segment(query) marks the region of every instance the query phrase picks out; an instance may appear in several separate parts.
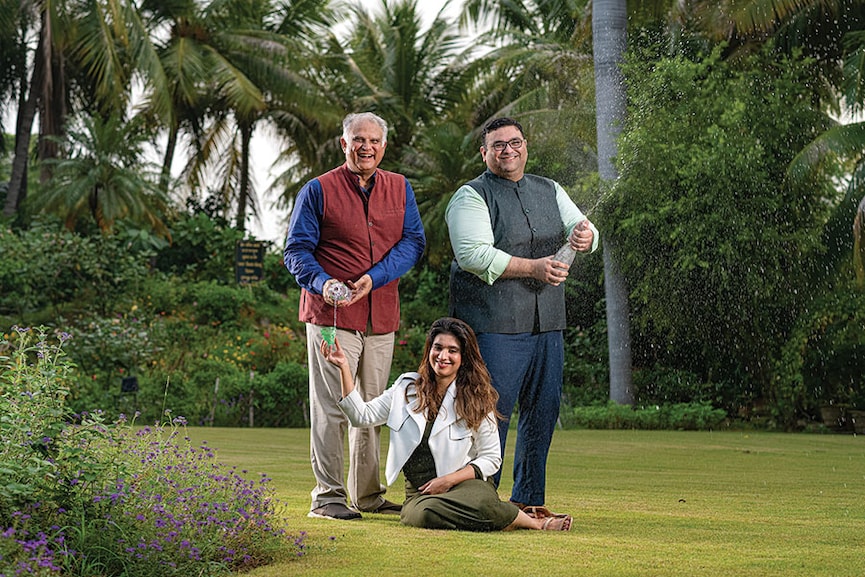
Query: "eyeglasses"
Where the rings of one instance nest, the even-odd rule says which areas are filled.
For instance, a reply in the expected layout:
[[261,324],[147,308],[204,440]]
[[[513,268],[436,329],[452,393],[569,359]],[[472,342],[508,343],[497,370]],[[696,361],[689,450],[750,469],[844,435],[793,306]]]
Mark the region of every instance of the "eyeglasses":
[[510,146],[513,150],[517,150],[521,148],[523,144],[527,140],[520,138],[514,138],[508,141],[496,141],[491,144],[491,148],[497,152],[501,152],[505,150],[507,146]]

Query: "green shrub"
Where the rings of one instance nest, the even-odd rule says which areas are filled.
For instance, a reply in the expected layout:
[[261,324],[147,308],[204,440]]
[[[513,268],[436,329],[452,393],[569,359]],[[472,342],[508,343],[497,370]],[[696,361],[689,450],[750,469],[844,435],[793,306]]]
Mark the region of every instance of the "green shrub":
[[26,314],[48,307],[55,309],[71,303],[76,309],[87,308],[107,314],[133,294],[148,274],[148,252],[132,253],[119,238],[101,236],[87,237],[43,226],[35,227],[18,233],[0,228],[0,290],[0,312],[14,312],[22,319]]
[[782,348],[801,311],[809,308],[820,285],[814,271],[824,267],[824,225],[840,195],[829,178],[795,183],[786,172],[796,153],[827,128],[827,117],[813,102],[814,61],[795,54],[783,57],[768,44],[764,50],[725,60],[724,45],[699,58],[633,55],[623,67],[627,80],[629,113],[618,144],[619,179],[596,214],[600,228],[618,247],[618,264],[628,282],[634,366],[670,366],[699,376],[697,383],[724,383],[731,405],[750,396],[766,399],[773,393],[773,366],[781,360]]
[[272,290],[283,295],[293,295],[295,302],[295,308],[297,305],[297,295],[299,288],[293,276],[290,274],[285,266],[283,258],[283,246],[280,245],[266,251],[263,264],[265,284]]
[[836,284],[833,291],[815,300],[806,313],[802,314],[783,349],[781,358],[775,363],[772,393],[772,412],[779,422],[788,427],[800,417],[816,418],[821,404],[851,404],[865,409],[865,389],[862,385],[862,367],[865,362],[865,333],[862,329],[865,324],[865,291],[849,282]]
[[607,356],[606,325],[605,319],[595,324],[592,328],[585,330],[579,327],[572,327],[565,330],[564,337],[563,398],[566,407],[586,406],[604,402],[609,398],[609,372]]
[[197,283],[190,288],[189,298],[193,299],[192,305],[195,322],[214,326],[226,323],[235,323],[240,320],[244,313],[253,303],[253,297],[248,288],[229,285],[221,285],[214,281]]
[[714,385],[702,382],[698,375],[683,369],[660,367],[653,367],[633,372],[633,381],[636,403],[643,405],[664,405],[678,403],[687,403],[702,402],[713,403],[719,399]]
[[189,415],[188,420],[197,425],[238,426],[243,424],[248,410],[247,394],[249,389],[250,372],[234,364],[210,356],[203,358],[194,358],[189,360],[181,370],[171,373],[166,385],[164,406],[179,414]]
[[403,373],[417,370],[421,362],[427,333],[429,326],[425,326],[416,325],[405,329],[401,329],[395,336],[395,341],[394,352],[390,375],[389,384],[393,382],[399,375]]
[[306,362],[306,354],[305,339],[292,328],[284,325],[271,325],[265,328],[258,328],[243,330],[221,342],[222,350],[214,352],[214,356],[224,355],[226,362],[231,362],[242,368],[260,373],[270,372],[280,361]]
[[432,322],[448,314],[448,302],[449,262],[437,268],[417,267],[412,269],[400,279],[399,287],[401,298],[401,318],[404,327],[419,327],[424,331],[428,330]]
[[169,425],[139,428],[124,420],[108,425],[100,412],[73,415],[66,405],[73,370],[60,346],[71,337],[59,332],[54,345],[45,331],[15,328],[0,344],[0,467],[0,574],[123,575],[127,577],[152,577],[230,573],[266,564],[287,552],[303,553],[303,537],[291,537],[278,527],[280,504],[274,501],[267,476],[248,482],[233,470],[214,462],[214,453],[205,444],[194,448],[182,435],[185,418],[172,418]]
[[282,292],[275,290],[265,283],[255,283],[245,288],[252,293],[251,317],[259,324],[264,327],[275,324],[300,326],[298,318],[299,296],[300,290],[295,286],[287,292]]
[[194,281],[215,280],[225,283],[234,281],[234,261],[236,242],[243,239],[243,232],[229,226],[224,222],[200,212],[192,215],[185,214],[171,224],[172,244],[159,251],[156,257],[156,265],[159,270]]
[[152,275],[143,282],[141,292],[138,296],[136,303],[140,309],[142,315],[157,317],[171,316],[180,313],[178,309],[180,304],[186,300],[185,294],[189,289],[189,283],[183,281],[178,277],[174,276]]
[[309,372],[307,366],[292,362],[279,362],[272,371],[256,376],[252,383],[255,417],[254,425],[265,427],[309,427],[308,409],[309,383]]
[[728,415],[724,410],[713,408],[709,403],[681,403],[634,408],[611,401],[604,405],[597,405],[573,408],[570,414],[564,414],[562,420],[563,426],[577,428],[599,429],[688,430],[710,430],[720,428]]

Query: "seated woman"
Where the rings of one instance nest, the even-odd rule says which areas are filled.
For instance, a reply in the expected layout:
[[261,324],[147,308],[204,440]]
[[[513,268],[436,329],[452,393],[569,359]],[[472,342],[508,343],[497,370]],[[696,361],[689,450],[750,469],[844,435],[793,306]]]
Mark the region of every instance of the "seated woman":
[[402,469],[406,482],[406,499],[401,512],[401,523],[421,528],[484,531],[519,529],[570,530],[572,518],[568,515],[546,517],[529,515],[510,502],[500,500],[491,477],[501,466],[496,406],[497,396],[479,351],[475,334],[464,321],[443,317],[433,323],[426,339],[423,361],[417,373],[404,373],[380,397],[364,402],[355,388],[349,365],[337,339],[332,346],[322,342],[321,351],[326,359],[340,369],[342,394],[340,406],[354,427],[365,427],[387,424],[391,431],[386,467],[387,484],[392,484]]

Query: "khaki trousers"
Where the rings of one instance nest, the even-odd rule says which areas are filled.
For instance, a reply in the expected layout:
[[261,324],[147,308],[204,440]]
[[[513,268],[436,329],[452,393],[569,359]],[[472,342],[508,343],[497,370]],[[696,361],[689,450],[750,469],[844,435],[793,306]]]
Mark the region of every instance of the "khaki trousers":
[[[384,501],[383,495],[386,489],[380,480],[380,427],[360,428],[352,427],[338,406],[341,395],[339,370],[324,359],[320,352],[320,326],[306,323],[309,365],[310,447],[311,463],[316,485],[311,494],[312,499],[311,510],[329,503],[345,503],[360,511],[376,510]],[[368,401],[380,395],[387,387],[393,355],[394,333],[378,335],[366,335],[356,331],[337,329],[337,338],[348,360],[358,390],[364,400]],[[347,430],[349,443],[349,463],[348,480],[344,483],[344,439]]]

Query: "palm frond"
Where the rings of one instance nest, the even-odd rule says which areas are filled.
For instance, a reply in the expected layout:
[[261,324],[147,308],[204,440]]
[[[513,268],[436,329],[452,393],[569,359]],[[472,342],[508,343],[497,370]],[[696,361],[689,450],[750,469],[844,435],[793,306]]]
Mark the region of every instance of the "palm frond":
[[838,124],[823,133],[798,153],[790,163],[787,174],[794,182],[801,182],[806,178],[825,167],[826,163],[841,159],[861,159],[865,146],[865,121],[851,124]]
[[842,92],[848,108],[854,115],[865,110],[865,31],[855,31],[847,34],[844,39],[844,44],[847,54],[844,60],[843,71]]
[[824,3],[823,0],[750,0],[742,2],[727,2],[730,18],[738,30],[742,31],[762,33],[769,31],[793,15],[819,4]]

